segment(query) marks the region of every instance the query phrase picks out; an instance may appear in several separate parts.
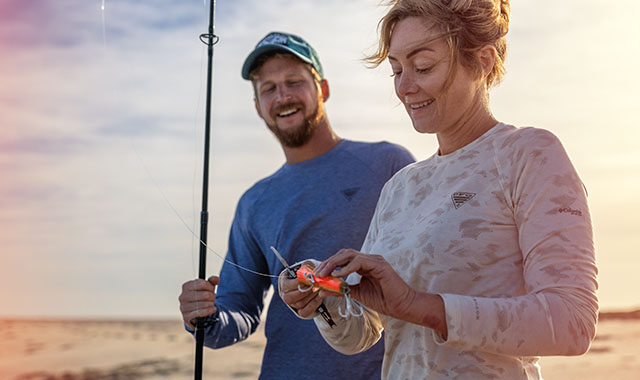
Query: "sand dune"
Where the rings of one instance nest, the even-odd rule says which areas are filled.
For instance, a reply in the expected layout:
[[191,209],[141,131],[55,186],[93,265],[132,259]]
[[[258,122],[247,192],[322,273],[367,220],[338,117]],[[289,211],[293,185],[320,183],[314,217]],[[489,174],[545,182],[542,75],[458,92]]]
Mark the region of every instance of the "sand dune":
[[[165,379],[185,380],[193,378],[194,340],[184,330],[180,321],[111,321],[29,320],[0,320],[0,380],[116,380],[132,379],[155,380]],[[628,380],[640,378],[640,312],[632,313],[612,313],[602,314],[596,340],[587,354],[580,357],[548,357],[542,359],[543,373],[546,380],[584,379]],[[204,379],[257,379],[265,339],[260,328],[249,340],[222,350],[205,350]]]

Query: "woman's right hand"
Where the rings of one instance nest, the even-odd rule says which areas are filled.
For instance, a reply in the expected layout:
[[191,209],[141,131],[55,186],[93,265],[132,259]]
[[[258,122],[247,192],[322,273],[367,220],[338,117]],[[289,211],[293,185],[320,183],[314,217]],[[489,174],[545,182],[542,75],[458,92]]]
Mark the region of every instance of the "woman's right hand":
[[280,274],[278,282],[278,288],[279,294],[283,301],[293,309],[300,317],[305,318],[311,317],[322,303],[322,299],[319,295],[318,291],[313,289],[306,292],[299,292],[298,287],[299,283],[297,279],[289,279],[288,272],[285,268]]

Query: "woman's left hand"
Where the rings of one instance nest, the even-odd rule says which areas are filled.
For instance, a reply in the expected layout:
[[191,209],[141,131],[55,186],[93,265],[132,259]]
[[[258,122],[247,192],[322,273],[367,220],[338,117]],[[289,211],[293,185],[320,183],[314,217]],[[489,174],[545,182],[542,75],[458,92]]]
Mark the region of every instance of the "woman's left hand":
[[360,284],[350,286],[352,297],[377,312],[394,317],[404,314],[412,305],[416,294],[383,257],[379,255],[364,254],[352,249],[342,249],[336,254],[323,262],[316,268],[315,273],[321,276],[343,277],[355,272],[362,276]]
[[[406,283],[383,257],[379,255],[365,254],[352,249],[343,249],[323,262],[316,268],[315,273],[320,276],[344,277],[352,273],[357,273],[363,277],[358,285],[350,285],[350,293],[352,297],[371,309],[388,316],[429,327],[439,332],[446,338],[447,333],[444,303],[441,297],[435,294],[417,292]],[[325,296],[325,291],[321,291],[321,297]]]

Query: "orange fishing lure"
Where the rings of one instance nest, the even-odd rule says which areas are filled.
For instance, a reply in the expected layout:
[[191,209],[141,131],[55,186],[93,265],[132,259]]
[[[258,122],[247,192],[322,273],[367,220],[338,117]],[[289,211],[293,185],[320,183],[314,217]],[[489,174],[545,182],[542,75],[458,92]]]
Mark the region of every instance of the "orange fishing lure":
[[328,276],[326,277],[322,277],[314,275],[315,267],[311,264],[305,263],[296,271],[298,282],[301,284],[309,286],[314,289],[322,289],[341,295],[349,294],[349,285],[343,280],[341,278]]

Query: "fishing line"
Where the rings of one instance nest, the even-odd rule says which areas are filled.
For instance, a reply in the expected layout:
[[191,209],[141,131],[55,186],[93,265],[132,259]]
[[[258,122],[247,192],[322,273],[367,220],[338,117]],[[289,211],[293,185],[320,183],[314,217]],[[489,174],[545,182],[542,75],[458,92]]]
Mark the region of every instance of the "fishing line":
[[140,163],[144,169],[147,175],[164,200],[181,222],[199,242],[205,246],[208,251],[214,254],[227,263],[235,267],[253,274],[263,276],[263,277],[278,278],[278,275],[265,274],[242,266],[227,259],[203,242],[184,219],[181,215],[169,200],[162,189],[149,170],[141,156],[133,143],[130,144],[135,153]]
[[106,32],[105,13],[105,0],[102,0],[101,7],[102,27],[103,44],[106,50]]
[[[278,278],[279,276],[259,272],[235,263],[227,259],[203,242],[193,228],[185,220],[165,194],[160,185],[152,174],[132,140],[129,140],[131,149],[134,151],[139,162],[146,174],[166,203],[184,226],[192,235],[192,241],[196,241],[204,246],[208,252],[212,253],[218,257],[223,261],[237,268],[256,275],[272,278]],[[101,0],[101,7],[100,5],[102,20],[103,44],[106,53],[107,50],[106,39],[105,4],[105,0]],[[196,108],[197,113],[200,107],[202,84],[202,80],[201,83]],[[197,135],[196,131],[197,115],[194,122],[194,147],[195,147]],[[194,244],[192,243],[192,269],[195,275],[195,270],[193,256],[194,252],[193,248]],[[195,183],[196,168],[194,164],[194,178],[193,183]],[[202,79],[202,65],[201,63],[200,78]],[[194,213],[194,226],[195,224],[195,211]],[[203,57],[203,52],[200,56]],[[195,194],[195,189],[193,193]]]

